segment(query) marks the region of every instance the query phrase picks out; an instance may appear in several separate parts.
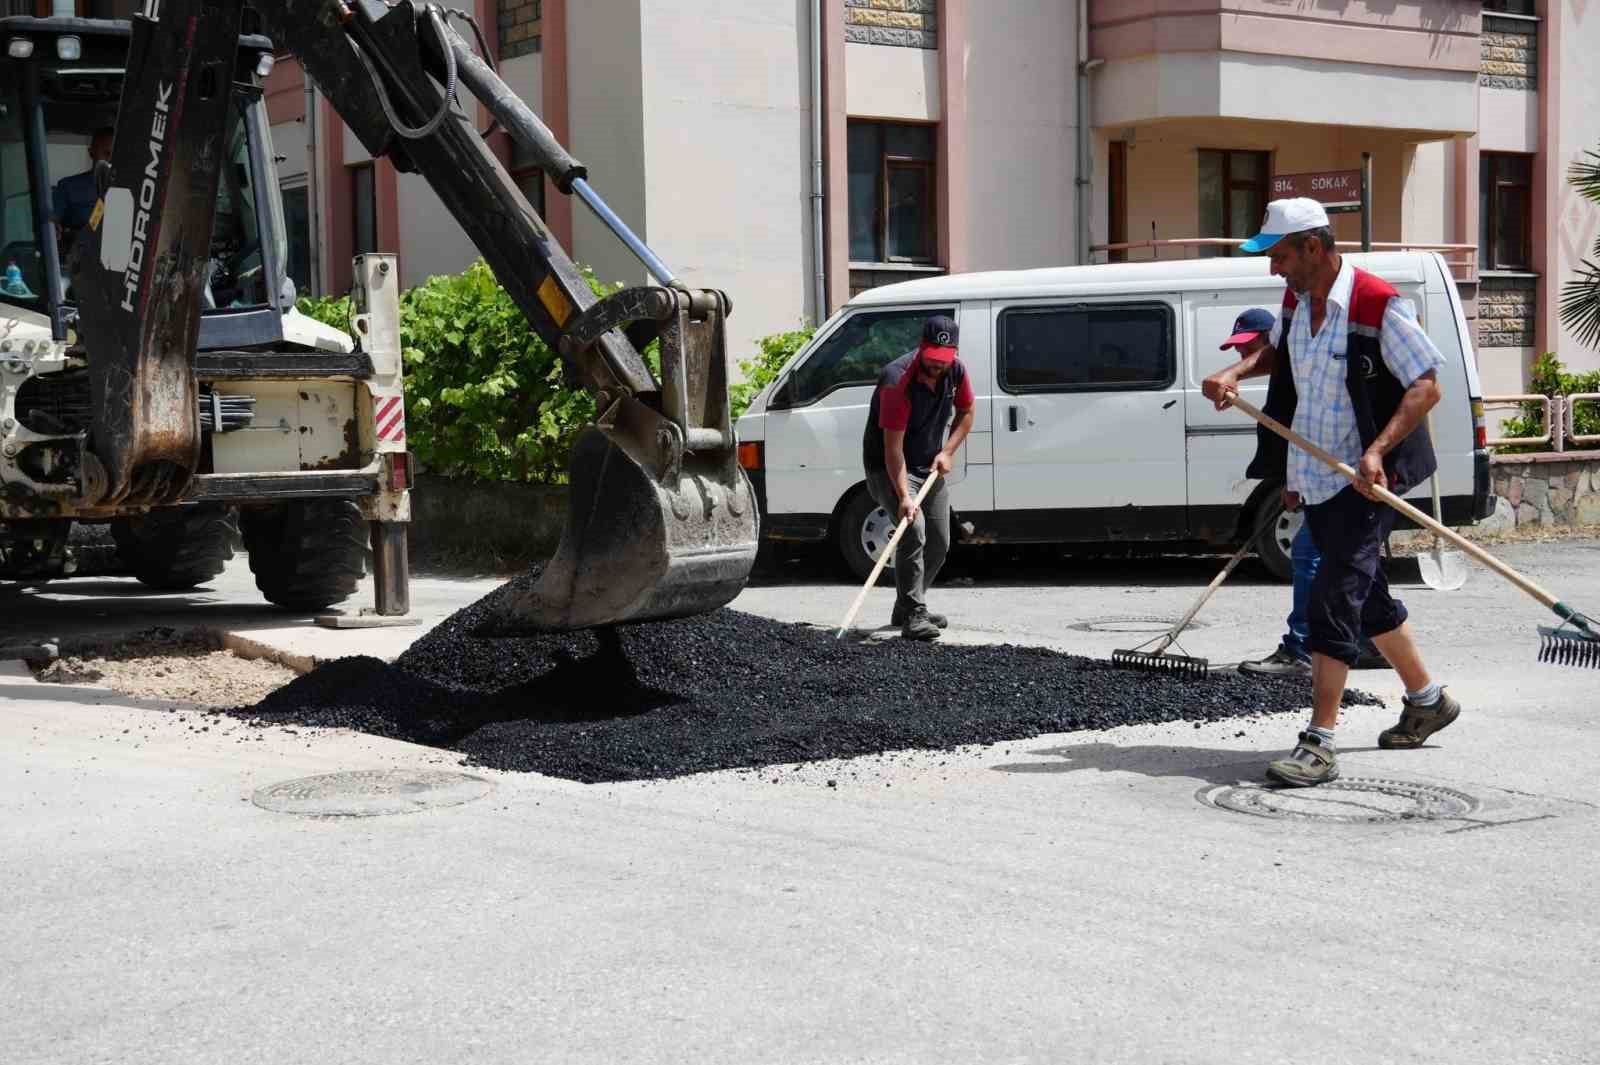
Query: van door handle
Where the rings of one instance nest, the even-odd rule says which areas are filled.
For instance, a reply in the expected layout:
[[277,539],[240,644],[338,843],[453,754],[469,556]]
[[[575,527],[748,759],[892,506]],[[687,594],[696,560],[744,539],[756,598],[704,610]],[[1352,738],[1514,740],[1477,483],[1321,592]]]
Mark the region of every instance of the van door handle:
[[1026,420],[1026,409],[1018,405],[1010,405],[1008,414],[1009,423],[1009,431],[1014,432],[1018,431],[1020,427]]

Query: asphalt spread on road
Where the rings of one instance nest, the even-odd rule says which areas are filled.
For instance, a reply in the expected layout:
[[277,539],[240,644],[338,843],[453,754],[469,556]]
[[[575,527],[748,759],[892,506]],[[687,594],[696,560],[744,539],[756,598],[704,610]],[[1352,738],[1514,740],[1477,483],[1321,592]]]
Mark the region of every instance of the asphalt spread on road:
[[[474,765],[591,782],[658,779],[723,769],[759,767],[912,750],[944,750],[1071,731],[1177,720],[1212,721],[1300,709],[1309,704],[1309,685],[1302,680],[1215,673],[1203,679],[1119,669],[1102,660],[1013,645],[959,646],[896,640],[865,643],[834,639],[831,632],[726,609],[691,618],[556,634],[477,636],[503,597],[537,579],[537,568],[451,616],[417,641],[391,665],[364,655],[331,661],[232,715],[263,724],[341,727],[460,752]],[[1379,705],[1380,699],[1349,689],[1344,705]]]

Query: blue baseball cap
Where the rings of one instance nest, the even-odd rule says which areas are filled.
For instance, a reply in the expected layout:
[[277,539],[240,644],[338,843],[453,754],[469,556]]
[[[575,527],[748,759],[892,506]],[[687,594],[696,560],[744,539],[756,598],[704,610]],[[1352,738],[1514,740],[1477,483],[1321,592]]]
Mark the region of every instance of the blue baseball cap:
[[1233,334],[1219,346],[1219,350],[1226,350],[1230,348],[1236,348],[1261,333],[1270,332],[1276,323],[1276,318],[1271,312],[1261,308],[1252,308],[1239,315],[1233,326]]

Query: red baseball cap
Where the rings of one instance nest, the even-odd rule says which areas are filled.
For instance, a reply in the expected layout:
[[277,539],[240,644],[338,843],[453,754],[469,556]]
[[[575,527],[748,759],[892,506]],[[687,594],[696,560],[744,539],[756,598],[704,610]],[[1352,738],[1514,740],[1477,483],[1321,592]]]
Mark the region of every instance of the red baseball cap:
[[1259,334],[1270,332],[1276,323],[1276,318],[1271,312],[1261,308],[1252,308],[1239,315],[1233,326],[1233,333],[1219,346],[1219,350],[1235,348],[1251,340]]
[[958,327],[951,317],[943,315],[936,315],[927,319],[919,346],[920,358],[930,363],[944,365],[952,364],[957,359]]

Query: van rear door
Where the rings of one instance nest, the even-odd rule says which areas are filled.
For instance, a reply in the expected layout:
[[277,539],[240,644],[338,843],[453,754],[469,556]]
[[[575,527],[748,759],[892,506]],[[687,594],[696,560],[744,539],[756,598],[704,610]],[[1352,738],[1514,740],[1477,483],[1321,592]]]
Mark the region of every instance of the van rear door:
[[992,399],[995,515],[993,533],[1004,540],[1031,541],[1176,539],[1185,536],[1184,410],[1176,356],[1180,339],[1179,297],[1172,294],[1140,294],[1131,296],[994,301],[996,390]]

